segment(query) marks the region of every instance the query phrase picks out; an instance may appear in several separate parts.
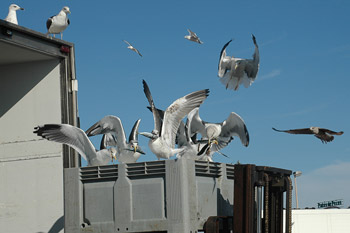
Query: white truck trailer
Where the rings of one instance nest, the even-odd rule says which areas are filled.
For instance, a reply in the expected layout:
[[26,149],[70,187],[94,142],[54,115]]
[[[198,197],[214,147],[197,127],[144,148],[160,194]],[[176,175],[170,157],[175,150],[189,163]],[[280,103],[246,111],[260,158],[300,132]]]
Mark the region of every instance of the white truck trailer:
[[68,123],[72,125],[78,125],[77,103],[77,83],[75,76],[74,45],[61,40],[48,38],[44,34],[0,20],[0,226],[1,232],[11,233],[26,232],[63,232],[64,222],[64,211],[63,168],[79,166],[79,156],[68,147],[60,144],[46,141],[33,134],[33,128],[38,125],[48,123]]

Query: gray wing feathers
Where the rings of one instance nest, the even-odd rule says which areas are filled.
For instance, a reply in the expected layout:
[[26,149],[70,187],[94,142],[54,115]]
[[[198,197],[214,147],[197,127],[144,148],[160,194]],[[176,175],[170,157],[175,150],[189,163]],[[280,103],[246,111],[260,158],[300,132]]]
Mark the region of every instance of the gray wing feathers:
[[180,124],[180,121],[191,111],[195,108],[200,106],[207,97],[209,93],[209,89],[205,89],[191,93],[183,97],[178,99],[174,102],[166,109],[163,121],[162,136],[165,142],[173,149],[175,145],[175,139],[176,133]]
[[244,122],[242,118],[237,114],[233,112],[231,112],[231,113],[227,119],[223,122],[222,130],[220,136],[229,138],[233,136],[238,136],[244,146],[248,146],[249,144],[249,136],[248,131]]
[[88,161],[92,160],[96,155],[95,148],[91,142],[88,138],[84,131],[74,126],[66,124],[44,124],[46,125],[36,127],[34,133],[50,141],[53,141],[65,144],[70,146],[76,150],[82,156]]

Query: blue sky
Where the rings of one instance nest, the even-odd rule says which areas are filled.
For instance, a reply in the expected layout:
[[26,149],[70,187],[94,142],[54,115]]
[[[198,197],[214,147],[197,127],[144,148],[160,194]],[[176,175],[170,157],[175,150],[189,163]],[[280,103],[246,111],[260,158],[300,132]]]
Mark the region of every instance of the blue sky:
[[[215,161],[227,163],[249,163],[302,171],[303,175],[298,177],[299,207],[311,207],[324,200],[344,199],[345,207],[350,206],[350,128],[349,87],[350,45],[349,14],[350,2],[338,0],[332,1],[238,1],[111,1],[17,1],[26,10],[18,13],[19,25],[41,32],[46,33],[45,23],[48,17],[58,13],[65,4],[71,8],[71,24],[63,35],[63,39],[75,44],[76,54],[76,73],[79,84],[78,101],[81,128],[85,130],[105,115],[116,115],[122,120],[127,136],[136,120],[141,117],[140,131],[151,131],[153,127],[153,117],[146,107],[148,103],[143,93],[142,79],[146,80],[150,87],[156,106],[164,109],[177,99],[193,91],[209,88],[211,93],[200,109],[201,119],[212,122],[220,122],[227,118],[230,112],[237,112],[244,120],[250,133],[250,144],[246,149],[237,139],[222,151],[231,157],[214,156]],[[226,54],[249,59],[255,50],[251,38],[252,32],[256,37],[260,52],[260,69],[256,80],[250,88],[241,87],[235,92],[226,90],[217,77],[217,66],[221,48],[229,39],[234,38]],[[323,144],[313,136],[284,134],[273,131],[271,127],[282,129],[302,128],[316,126],[346,132],[330,143]],[[157,159],[148,148],[148,139],[139,136],[140,146],[148,153],[138,161],[148,161]],[[200,45],[186,40],[187,27],[196,33],[205,44]],[[127,49],[123,39],[127,40],[143,53],[143,58]],[[1,14],[5,19],[10,1],[2,1]],[[93,139],[94,145],[99,146],[100,136]]]

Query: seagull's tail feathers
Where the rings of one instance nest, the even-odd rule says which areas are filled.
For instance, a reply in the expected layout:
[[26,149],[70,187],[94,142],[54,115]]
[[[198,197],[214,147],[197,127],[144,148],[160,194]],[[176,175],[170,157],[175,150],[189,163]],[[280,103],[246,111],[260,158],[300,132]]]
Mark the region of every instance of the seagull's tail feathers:
[[220,78],[221,83],[224,85],[225,85],[226,89],[233,90],[238,90],[239,85],[238,80],[236,77],[230,75],[231,72],[228,72],[224,77]]

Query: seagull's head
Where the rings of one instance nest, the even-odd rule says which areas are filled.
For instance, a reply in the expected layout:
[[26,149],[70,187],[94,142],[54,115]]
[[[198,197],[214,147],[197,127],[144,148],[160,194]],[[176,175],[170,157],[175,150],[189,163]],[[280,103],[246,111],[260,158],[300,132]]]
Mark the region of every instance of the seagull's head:
[[157,139],[159,136],[159,134],[157,130],[153,130],[151,133],[147,132],[143,132],[139,133],[139,134],[149,138],[153,140]]
[[310,129],[314,134],[318,134],[319,132],[319,127],[310,127]]
[[109,150],[112,161],[113,163],[113,159],[116,160],[117,160],[116,155],[117,155],[117,151],[116,148],[112,147],[107,150]]
[[131,147],[135,154],[136,153],[145,154],[145,152],[141,150],[141,148],[139,146],[137,141],[135,142],[136,141],[132,142]]
[[20,7],[19,6],[15,4],[11,4],[9,7],[9,10],[15,11],[20,10],[24,10],[24,8]]
[[71,14],[70,10],[68,6],[66,6],[62,8],[63,9],[61,10],[67,14]]

